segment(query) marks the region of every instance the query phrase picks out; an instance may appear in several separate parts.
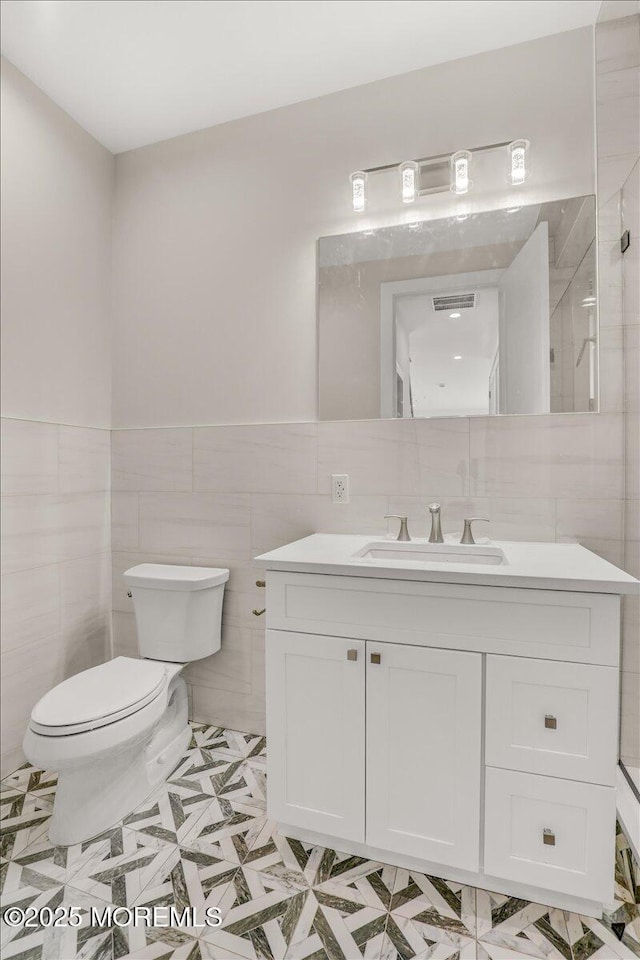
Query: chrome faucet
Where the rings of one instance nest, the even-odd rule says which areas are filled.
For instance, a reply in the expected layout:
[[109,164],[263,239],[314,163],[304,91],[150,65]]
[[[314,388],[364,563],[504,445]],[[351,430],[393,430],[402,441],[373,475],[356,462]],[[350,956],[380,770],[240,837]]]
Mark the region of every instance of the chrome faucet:
[[429,537],[429,543],[443,543],[444,541],[441,528],[441,509],[440,504],[434,503],[429,505],[429,510],[431,514],[431,529]]

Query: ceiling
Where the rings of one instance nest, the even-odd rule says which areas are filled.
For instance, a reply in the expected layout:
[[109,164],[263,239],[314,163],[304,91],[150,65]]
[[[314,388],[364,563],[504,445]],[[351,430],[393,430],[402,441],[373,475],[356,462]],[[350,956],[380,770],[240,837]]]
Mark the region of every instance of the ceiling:
[[326,0],[2,0],[2,53],[114,154],[206,127],[419,68],[594,23],[601,0]]

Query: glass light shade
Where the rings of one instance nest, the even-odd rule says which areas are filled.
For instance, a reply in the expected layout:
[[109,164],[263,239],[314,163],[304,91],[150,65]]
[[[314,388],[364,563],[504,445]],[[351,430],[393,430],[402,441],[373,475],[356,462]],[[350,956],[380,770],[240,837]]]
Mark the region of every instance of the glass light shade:
[[401,198],[404,203],[410,203],[415,201],[419,194],[419,184],[420,172],[419,165],[413,161],[404,161],[399,167],[401,182]]
[[450,187],[451,191],[457,194],[466,194],[472,186],[472,182],[469,177],[472,154],[468,151],[463,150],[455,153],[451,156],[450,163]]
[[367,203],[367,192],[368,176],[366,172],[360,171],[353,172],[350,178],[352,193],[352,204],[354,212],[361,213],[366,209]]
[[522,139],[511,142],[507,148],[508,162],[508,167],[507,171],[508,181],[512,186],[518,186],[524,184],[527,178],[529,171],[529,141]]

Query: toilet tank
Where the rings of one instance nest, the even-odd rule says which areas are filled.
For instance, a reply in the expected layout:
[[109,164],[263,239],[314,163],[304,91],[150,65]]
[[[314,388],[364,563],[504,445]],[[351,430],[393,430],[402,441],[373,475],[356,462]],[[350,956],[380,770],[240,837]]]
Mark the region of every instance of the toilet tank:
[[185,663],[207,657],[221,648],[221,619],[224,588],[229,576],[227,569],[144,563],[128,569],[123,576],[133,600],[136,620],[139,651],[143,658]]

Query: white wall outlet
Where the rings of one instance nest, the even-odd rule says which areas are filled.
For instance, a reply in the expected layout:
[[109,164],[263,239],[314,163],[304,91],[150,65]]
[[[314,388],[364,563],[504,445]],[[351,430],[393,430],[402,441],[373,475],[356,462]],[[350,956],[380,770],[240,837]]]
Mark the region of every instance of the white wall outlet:
[[349,475],[332,475],[331,480],[332,502],[338,504],[345,504],[349,502]]

